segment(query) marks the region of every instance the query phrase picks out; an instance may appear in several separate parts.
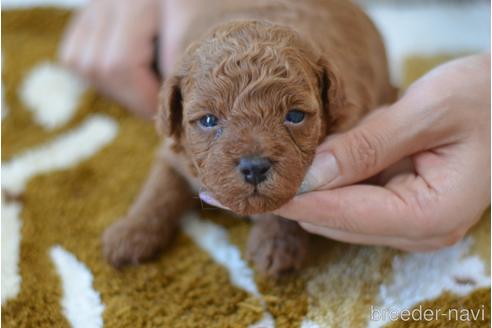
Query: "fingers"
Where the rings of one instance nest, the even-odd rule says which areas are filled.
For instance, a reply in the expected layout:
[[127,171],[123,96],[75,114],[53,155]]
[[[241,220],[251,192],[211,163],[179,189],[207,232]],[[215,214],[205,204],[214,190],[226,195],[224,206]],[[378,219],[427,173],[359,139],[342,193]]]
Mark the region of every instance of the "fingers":
[[[298,221],[308,231],[334,239],[352,243],[391,246],[402,250],[421,251],[432,250],[451,245],[463,238],[466,231],[477,221],[484,209],[480,194],[485,194],[485,187],[480,187],[480,183],[468,177],[464,180],[458,172],[477,172],[469,166],[463,168],[449,156],[427,151],[416,156],[416,174],[405,171],[391,178],[385,186],[354,185],[330,190],[316,191],[296,196],[293,200],[276,210],[275,214]],[[473,165],[473,157],[468,153],[465,163]],[[457,185],[463,186],[457,189]]]
[[76,69],[79,65],[79,53],[80,51],[79,46],[91,27],[90,25],[86,27],[84,11],[80,11],[82,12],[78,12],[69,24],[64,34],[64,36],[60,46],[58,55],[62,63],[63,64],[70,68]]
[[[100,91],[116,100],[139,116],[146,118],[152,118],[157,109],[157,98],[159,87],[159,80],[152,71],[151,64],[154,55],[153,46],[153,40],[157,32],[157,17],[152,2],[131,2],[119,3],[112,1],[91,2],[81,13],[76,16],[68,29],[60,49],[60,58],[63,64],[81,75],[90,82]],[[137,17],[147,16],[146,22],[138,22]]]
[[297,196],[280,208],[273,212],[278,215],[303,222],[321,225],[325,227],[349,232],[379,235],[396,236],[403,235],[401,220],[404,220],[408,213],[405,202],[395,193],[382,187],[366,185],[354,185],[331,190],[315,191]]
[[138,116],[145,119],[152,119],[156,113],[159,87],[159,82],[152,72],[145,68],[135,68],[130,75],[123,77],[122,76],[120,81],[111,81],[111,85],[109,87],[103,78],[93,82],[96,87],[102,92],[108,96],[117,100],[122,104],[126,106],[129,111]]
[[416,121],[408,116],[413,114],[403,105],[396,104],[391,107],[383,108],[376,111],[350,131],[329,137],[318,149],[313,162],[299,191],[304,192],[312,190],[328,189],[361,181],[373,176],[392,164],[420,149],[420,142],[416,137],[420,131],[418,125],[410,125],[406,122]]
[[405,251],[418,252],[422,252],[433,251],[443,247],[450,246],[454,244],[463,238],[464,233],[451,233],[444,236],[438,236],[434,238],[430,238],[421,240],[408,239],[403,237],[396,237],[380,235],[371,235],[349,232],[325,227],[308,223],[300,223],[302,228],[311,233],[323,236],[335,240],[355,244],[366,245],[387,246]]
[[301,222],[310,223],[333,229],[354,233],[382,236],[390,236],[421,240],[437,236],[443,236],[457,228],[450,220],[446,206],[443,202],[445,196],[431,186],[428,181],[421,177],[412,173],[405,173],[392,178],[385,186],[359,185],[354,185],[328,190],[316,191],[296,196],[288,203],[273,212],[278,215]]
[[146,67],[145,67],[135,71],[134,87],[135,93],[135,104],[129,107],[138,115],[144,118],[151,119],[154,117],[157,111],[158,103],[158,95],[160,86],[160,82],[153,72]]

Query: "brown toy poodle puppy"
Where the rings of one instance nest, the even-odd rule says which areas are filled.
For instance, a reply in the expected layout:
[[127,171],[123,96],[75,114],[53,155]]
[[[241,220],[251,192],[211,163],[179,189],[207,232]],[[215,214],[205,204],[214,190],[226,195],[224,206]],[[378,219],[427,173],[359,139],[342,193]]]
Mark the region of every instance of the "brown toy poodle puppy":
[[381,37],[369,19],[358,7],[347,0],[226,1],[222,8],[204,8],[202,15],[188,29],[182,42],[182,59],[172,76],[164,83],[157,123],[165,138],[154,167],[140,195],[126,216],[107,229],[103,237],[105,257],[116,267],[138,263],[154,256],[171,241],[180,218],[193,204],[193,194],[205,189],[224,205],[240,215],[251,215],[256,219],[249,238],[247,255],[261,273],[276,276],[299,269],[307,253],[308,236],[297,223],[267,213],[287,202],[295,195],[314,156],[316,148],[328,134],[345,130],[353,126],[370,110],[393,100],[396,91],[390,84],[384,46]]

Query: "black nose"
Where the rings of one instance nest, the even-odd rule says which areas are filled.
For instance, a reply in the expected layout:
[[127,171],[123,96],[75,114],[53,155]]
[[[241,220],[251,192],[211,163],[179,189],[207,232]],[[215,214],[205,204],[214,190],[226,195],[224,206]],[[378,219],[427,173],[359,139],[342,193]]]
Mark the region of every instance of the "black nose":
[[264,181],[266,178],[267,173],[271,167],[271,161],[267,158],[254,156],[252,157],[245,157],[241,158],[238,166],[241,173],[243,174],[245,181],[251,184],[256,185]]

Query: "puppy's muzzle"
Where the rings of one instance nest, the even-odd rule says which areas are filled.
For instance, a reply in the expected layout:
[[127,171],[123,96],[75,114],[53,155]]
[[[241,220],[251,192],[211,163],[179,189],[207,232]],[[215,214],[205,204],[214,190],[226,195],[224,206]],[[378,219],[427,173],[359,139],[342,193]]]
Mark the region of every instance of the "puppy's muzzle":
[[256,156],[250,156],[246,157],[242,157],[239,162],[238,168],[240,172],[243,176],[246,182],[255,186],[267,179],[267,174],[271,167],[271,162],[268,158]]

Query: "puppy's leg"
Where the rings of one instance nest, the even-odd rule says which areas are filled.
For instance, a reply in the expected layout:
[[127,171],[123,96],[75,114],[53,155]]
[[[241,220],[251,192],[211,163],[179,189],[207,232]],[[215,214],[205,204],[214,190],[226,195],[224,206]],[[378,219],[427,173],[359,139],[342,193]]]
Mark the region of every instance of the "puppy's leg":
[[254,217],[255,221],[254,225],[250,233],[247,248],[247,257],[254,263],[256,268],[260,273],[276,277],[300,269],[308,253],[309,241],[309,235],[300,227],[298,223],[270,214],[263,214]]
[[122,218],[107,228],[103,235],[103,251],[106,258],[113,266],[119,267],[129,264],[135,264],[153,257],[172,240],[180,218],[186,209],[190,207],[192,200],[186,181],[176,172],[162,160],[157,159],[148,178],[139,196],[130,209],[126,217]]

